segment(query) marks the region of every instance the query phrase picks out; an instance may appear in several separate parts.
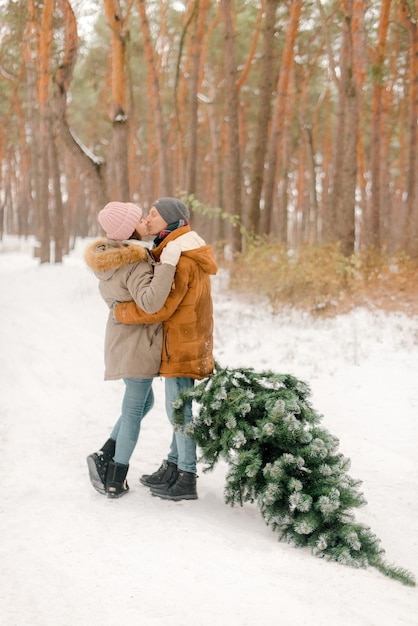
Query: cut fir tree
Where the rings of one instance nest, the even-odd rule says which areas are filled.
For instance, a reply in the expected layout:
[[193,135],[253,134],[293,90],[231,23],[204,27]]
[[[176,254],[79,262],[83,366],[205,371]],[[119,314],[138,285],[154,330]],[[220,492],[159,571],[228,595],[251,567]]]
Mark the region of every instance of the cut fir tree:
[[357,522],[352,510],[367,503],[359,488],[362,481],[353,479],[348,473],[350,461],[340,453],[338,439],[320,425],[321,417],[309,403],[310,390],[307,384],[290,375],[279,374],[267,371],[257,373],[252,369],[228,369],[217,366],[214,375],[181,394],[175,402],[175,416],[176,428],[182,428],[184,400],[195,400],[197,410],[193,422],[187,426],[185,432],[196,440],[207,466],[204,471],[212,470],[219,458],[226,460],[229,466],[225,488],[225,501],[232,505],[255,501],[265,521],[278,534],[279,540],[310,548],[314,555],[355,567],[373,566],[386,575],[408,585],[415,586],[415,578],[409,571],[385,562],[380,541],[366,525]]

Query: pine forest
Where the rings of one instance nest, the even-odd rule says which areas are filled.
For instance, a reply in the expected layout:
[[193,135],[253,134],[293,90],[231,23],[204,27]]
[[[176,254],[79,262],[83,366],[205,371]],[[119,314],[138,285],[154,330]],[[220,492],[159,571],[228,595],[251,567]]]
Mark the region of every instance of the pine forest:
[[76,237],[98,235],[97,213],[108,200],[135,201],[147,209],[158,196],[179,196],[192,207],[193,225],[216,247],[239,255],[254,241],[276,242],[293,251],[305,246],[336,244],[345,257],[362,250],[418,256],[418,185],[417,152],[418,62],[418,0],[241,0],[0,0],[0,233],[37,236],[40,262],[60,261]]

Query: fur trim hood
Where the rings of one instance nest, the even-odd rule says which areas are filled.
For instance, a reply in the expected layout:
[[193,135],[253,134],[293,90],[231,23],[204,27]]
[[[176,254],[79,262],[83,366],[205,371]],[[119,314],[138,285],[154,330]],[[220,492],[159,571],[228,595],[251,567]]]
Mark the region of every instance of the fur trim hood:
[[98,275],[102,278],[106,275],[111,276],[117,270],[127,265],[144,261],[153,262],[147,248],[140,244],[128,241],[119,242],[103,238],[94,241],[87,246],[84,254],[84,258],[88,266]]

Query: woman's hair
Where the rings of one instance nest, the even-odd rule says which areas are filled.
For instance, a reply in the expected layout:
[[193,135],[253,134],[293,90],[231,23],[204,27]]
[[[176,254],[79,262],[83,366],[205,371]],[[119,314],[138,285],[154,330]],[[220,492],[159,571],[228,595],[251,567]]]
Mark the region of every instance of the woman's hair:
[[141,241],[142,239],[142,238],[139,233],[135,230],[134,231],[130,237],[128,238],[131,240],[136,240]]

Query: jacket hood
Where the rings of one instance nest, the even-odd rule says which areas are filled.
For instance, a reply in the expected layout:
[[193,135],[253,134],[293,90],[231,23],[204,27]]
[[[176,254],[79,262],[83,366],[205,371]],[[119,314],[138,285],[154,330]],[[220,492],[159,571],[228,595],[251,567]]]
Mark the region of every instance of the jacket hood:
[[146,260],[151,261],[149,254],[146,248],[140,245],[126,241],[122,242],[110,240],[105,238],[101,238],[94,241],[87,246],[84,254],[84,258],[88,266],[97,274],[104,275],[102,274],[112,275],[117,270],[124,266]]
[[182,252],[183,256],[193,259],[201,268],[204,272],[211,275],[215,275],[218,271],[218,267],[211,246],[207,245],[188,251]]

